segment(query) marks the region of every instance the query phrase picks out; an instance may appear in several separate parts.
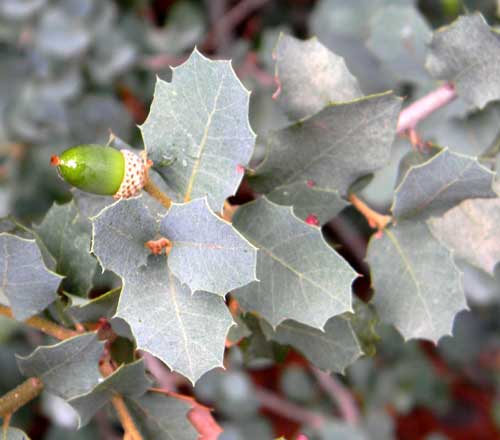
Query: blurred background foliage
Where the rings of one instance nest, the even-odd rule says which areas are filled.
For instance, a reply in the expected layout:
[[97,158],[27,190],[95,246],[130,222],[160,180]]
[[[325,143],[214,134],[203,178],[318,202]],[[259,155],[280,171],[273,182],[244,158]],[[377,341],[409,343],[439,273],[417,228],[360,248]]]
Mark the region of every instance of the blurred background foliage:
[[[452,22],[462,12],[480,10],[492,26],[499,26],[499,3],[495,0],[276,0],[268,1],[226,0],[0,0],[0,216],[12,215],[26,224],[40,221],[54,201],[65,202],[72,194],[49,166],[49,157],[74,144],[106,142],[111,132],[139,149],[143,144],[136,126],[144,121],[151,101],[155,77],[170,79],[170,67],[182,63],[194,45],[211,58],[231,58],[237,74],[252,92],[251,123],[258,134],[286,125],[287,118],[271,98],[275,89],[272,50],[282,30],[302,38],[317,35],[321,42],[344,58],[366,94],[393,89],[411,102],[438,86],[424,68],[426,48],[434,29]],[[394,329],[378,324],[368,308],[359,325],[359,335],[368,355],[349,367],[345,376],[337,376],[361,409],[358,438],[383,439],[500,439],[500,269],[493,277],[460,261],[471,311],[460,312],[455,324],[455,336],[442,339],[438,346],[419,341],[405,343]],[[299,353],[266,340],[256,317],[244,316],[234,338],[242,341],[227,350],[227,371],[217,370],[206,374],[193,389],[179,379],[179,388],[192,393],[202,402],[215,408],[215,415],[225,429],[221,439],[271,439],[279,434],[294,439],[301,433],[312,439],[342,438],[342,415],[307,360]],[[500,112],[498,103],[471,114],[459,100],[428,118],[418,132],[424,138],[467,154],[480,155],[498,141]],[[22,427],[34,440],[120,438],[113,417],[101,412],[90,425],[77,432],[72,431],[76,419],[62,400],[46,394],[16,414],[15,426]],[[363,259],[370,232],[357,211],[348,208],[323,228],[325,236],[339,245],[339,250],[364,277],[355,281],[356,294],[365,301],[371,297],[369,275]],[[46,340],[40,334],[0,317],[0,392],[5,392],[21,381],[13,354],[26,354]],[[391,164],[379,172],[363,191],[363,197],[376,209],[387,210],[391,201],[400,159],[411,147],[406,139],[397,139]],[[309,416],[329,419],[321,430],[305,426]],[[253,196],[245,184],[233,201],[242,203]],[[279,400],[273,408],[268,393]],[[263,152],[258,144],[255,162]]]

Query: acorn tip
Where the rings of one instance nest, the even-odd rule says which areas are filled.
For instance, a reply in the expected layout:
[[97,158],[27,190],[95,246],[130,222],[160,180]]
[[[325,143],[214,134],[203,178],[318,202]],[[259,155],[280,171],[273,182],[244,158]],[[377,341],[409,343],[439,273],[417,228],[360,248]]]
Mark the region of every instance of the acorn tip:
[[56,155],[52,155],[50,161],[50,165],[53,166],[59,166],[61,163],[61,159]]

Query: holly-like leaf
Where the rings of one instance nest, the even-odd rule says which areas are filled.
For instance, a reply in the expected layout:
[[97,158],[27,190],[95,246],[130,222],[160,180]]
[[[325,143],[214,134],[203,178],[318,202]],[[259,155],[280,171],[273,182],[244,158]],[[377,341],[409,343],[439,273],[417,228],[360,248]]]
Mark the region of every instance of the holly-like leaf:
[[187,61],[173,70],[172,82],[168,83],[158,79],[150,114],[141,129],[148,156],[154,163],[154,167],[162,176],[169,188],[169,194],[174,201],[181,202],[206,196],[213,211],[220,212],[226,198],[234,194],[242,179],[244,167],[248,164],[253,152],[255,137],[248,121],[249,92],[245,89],[236,76],[229,61],[211,61],[204,57],[195,49]]
[[63,205],[54,204],[45,217],[41,224],[33,228],[57,262],[55,271],[66,276],[62,288],[71,293],[79,295],[86,295],[92,286],[92,282],[97,263],[96,259],[90,254],[91,236],[91,224],[80,212],[74,201]]
[[103,352],[104,343],[99,341],[96,333],[86,333],[50,346],[40,346],[27,357],[18,356],[17,360],[20,371],[26,376],[36,376],[41,378],[47,390],[65,399],[69,399],[88,392],[102,379],[98,366],[99,359]]
[[374,15],[368,20],[370,27],[370,34],[367,45],[378,58],[385,63],[390,70],[401,79],[426,83],[431,79],[425,69],[425,61],[428,45],[432,37],[432,32],[430,27],[417,9],[410,2],[406,4],[397,4],[379,8]]
[[139,267],[146,265],[150,250],[145,246],[146,242],[155,238],[158,227],[157,221],[149,211],[141,198],[134,198],[119,201],[105,208],[93,220],[93,234],[92,251],[97,257],[102,267],[113,271],[124,278],[135,273]]
[[349,72],[342,57],[336,55],[325,47],[315,38],[304,41],[299,40],[291,36],[281,34],[274,52],[274,56],[276,60],[275,75],[278,79],[281,89],[278,95],[278,102],[284,109],[291,119],[300,119],[315,113],[332,103],[350,101],[363,96],[356,78]]
[[47,269],[44,263],[40,250],[35,241],[22,238],[6,233],[0,233],[0,268],[2,268],[2,284],[0,290],[0,303],[11,307],[13,314],[18,320],[22,321],[43,310],[50,304],[57,299],[57,289],[61,281],[61,276]]
[[78,297],[68,295],[71,301],[71,305],[66,308],[65,312],[73,318],[77,322],[95,322],[103,317],[110,318],[115,314],[121,289],[117,288],[90,300]]
[[456,256],[463,258],[470,263],[493,275],[495,266],[500,260],[500,241],[499,237],[500,217],[500,198],[493,199],[481,199],[467,200],[445,213],[442,217],[429,219],[429,225],[433,234],[454,252]]
[[123,396],[135,397],[139,397],[146,393],[152,382],[146,376],[144,361],[141,359],[129,364],[123,364],[109,376],[104,379],[98,384],[88,393],[70,400],[69,402],[79,415],[80,419],[80,425],[84,425],[88,423],[94,414],[110,400],[114,395],[119,394]]
[[284,345],[289,345],[300,351],[314,364],[321,369],[326,371],[343,373],[347,367],[362,355],[362,351],[352,328],[348,320],[342,317],[336,317],[329,320],[325,325],[323,331],[289,320],[281,323],[274,331],[270,325],[263,324],[263,330],[267,338],[272,339]]
[[461,274],[454,263],[452,253],[443,245],[433,237],[425,223],[402,221],[396,226],[385,230],[382,238],[370,240],[367,257],[371,271],[371,278],[375,290],[374,303],[381,319],[394,325],[406,339],[415,338],[425,338],[436,342],[443,336],[451,333],[454,319],[457,313],[467,307],[461,281]]
[[123,365],[105,379],[101,376],[98,365],[99,359],[103,353],[104,343],[99,341],[96,333],[86,333],[51,346],[39,346],[30,356],[17,358],[19,369],[26,376],[35,376],[40,377],[44,384],[46,390],[61,397],[74,407],[78,414],[79,426],[86,424],[99,408],[103,406],[111,396],[114,391],[125,395],[138,396],[145,393],[150,384],[145,375],[144,365],[142,359],[132,364]]
[[457,93],[472,107],[484,108],[488,102],[500,99],[500,64],[498,60],[500,56],[500,38],[489,26],[480,14],[461,17],[451,25],[435,32],[430,47],[430,54],[427,60],[427,67],[430,73],[436,78],[451,81],[455,84]]
[[259,280],[239,289],[234,292],[242,307],[249,311],[256,311],[274,327],[289,318],[317,328],[322,328],[329,318],[351,310],[351,285],[356,275],[355,271],[324,241],[319,228],[305,224],[293,215],[290,208],[279,206],[263,198],[240,207],[233,218],[233,225],[253,244],[259,248],[257,263],[257,276]]
[[280,205],[293,206],[293,211],[295,215],[303,220],[305,220],[312,215],[316,218],[321,225],[329,221],[342,211],[345,207],[349,205],[343,198],[341,198],[338,192],[318,187],[312,180],[308,182],[297,182],[286,186],[282,186],[267,195],[268,199]]
[[256,280],[255,270],[256,266],[257,250],[240,235],[231,225],[214,214],[210,209],[205,198],[182,204],[174,204],[160,223],[160,234],[170,240],[172,246],[168,258],[168,265],[170,269],[182,283],[188,284],[192,292],[202,290],[224,296],[227,292]]
[[330,191],[337,191],[344,197],[349,188],[358,178],[369,174],[388,163],[395,134],[401,101],[390,93],[369,97],[348,103],[329,106],[311,117],[271,134],[267,140],[267,154],[262,164],[257,168],[255,177],[250,182],[257,192],[266,193],[299,182],[313,181],[320,187]]
[[410,167],[396,190],[392,207],[392,211],[395,217],[399,219],[412,217],[423,218],[433,215],[438,215],[458,204],[463,200],[471,198],[485,198],[498,197],[492,188],[494,174],[478,162],[476,158],[453,152],[447,149],[443,150],[422,164]]
[[144,439],[167,440],[196,440],[199,436],[195,429],[189,421],[187,415],[191,408],[188,403],[172,397],[150,392],[141,397],[133,399],[127,398],[125,401],[136,426]]
[[138,267],[134,274],[127,276],[118,307],[117,315],[129,323],[139,348],[149,352],[158,357],[172,369],[184,375],[194,383],[202,374],[211,369],[222,365],[225,338],[233,322],[230,314],[221,297],[205,292],[200,291],[193,295],[187,286],[181,284],[177,278],[167,269],[167,259],[163,256],[158,257],[150,256],[147,267]]

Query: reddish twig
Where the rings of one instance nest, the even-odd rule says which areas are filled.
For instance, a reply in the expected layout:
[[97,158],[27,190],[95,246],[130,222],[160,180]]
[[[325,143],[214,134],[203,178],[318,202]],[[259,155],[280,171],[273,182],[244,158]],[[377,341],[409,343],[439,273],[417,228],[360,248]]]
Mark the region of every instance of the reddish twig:
[[400,113],[398,122],[397,131],[398,134],[403,134],[415,129],[416,125],[422,120],[429,116],[430,114],[446,105],[452,101],[457,97],[456,91],[454,85],[450,83],[447,83],[416,101],[407,107]]
[[325,417],[322,415],[311,411],[286,400],[272,392],[263,388],[258,388],[254,390],[254,395],[258,400],[260,402],[261,406],[277,414],[302,424],[310,426],[314,428],[319,428],[325,424]]
[[320,386],[337,405],[343,419],[347,422],[353,424],[359,423],[360,419],[360,414],[356,403],[349,390],[344,387],[344,385],[333,376],[314,367],[311,370],[317,379]]
[[1,397],[0,398],[0,417],[4,418],[9,417],[20,408],[40,394],[44,386],[40,378],[34,377],[30,377],[21,384]]
[[392,217],[387,215],[383,215],[375,211],[353,193],[349,194],[349,200],[352,204],[366,219],[370,227],[378,230],[379,237],[382,232],[392,220]]

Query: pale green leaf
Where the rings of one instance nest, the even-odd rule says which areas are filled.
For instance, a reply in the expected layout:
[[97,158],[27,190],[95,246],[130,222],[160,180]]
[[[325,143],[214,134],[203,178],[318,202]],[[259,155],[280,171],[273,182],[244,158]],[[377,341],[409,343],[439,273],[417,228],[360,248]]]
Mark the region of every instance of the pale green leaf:
[[499,36],[489,26],[480,13],[461,17],[449,26],[443,28],[435,33],[430,46],[430,53],[427,60],[427,67],[430,73],[436,78],[451,81],[455,84],[457,92],[471,107],[484,108],[488,102],[500,99],[500,43]]
[[116,288],[91,300],[67,295],[71,302],[71,304],[65,309],[65,313],[72,317],[77,322],[95,322],[103,317],[110,318],[115,314],[121,290],[120,288]]
[[461,274],[454,263],[452,253],[443,245],[433,237],[425,223],[402,221],[396,226],[385,230],[381,239],[372,238],[369,244],[367,260],[370,266],[372,283],[375,290],[374,303],[381,320],[393,324],[405,339],[418,338],[425,338],[436,342],[443,336],[451,334],[454,319],[457,313],[467,307],[461,281]]
[[168,83],[158,79],[150,113],[145,123],[140,126],[148,156],[154,163],[154,167],[162,176],[169,188],[169,194],[174,201],[181,202],[206,196],[213,211],[220,212],[225,199],[235,193],[243,177],[243,171],[252,156],[255,140],[255,136],[248,121],[249,92],[245,89],[236,76],[229,61],[211,61],[204,57],[195,49],[187,61],[173,70],[172,82]]
[[147,241],[155,239],[158,226],[157,221],[149,211],[141,198],[133,198],[131,199],[123,199],[105,208],[93,219],[93,234],[92,251],[97,257],[103,269],[109,269],[124,278],[135,273],[136,269],[146,264],[150,250],[144,245]]
[[181,284],[167,268],[167,259],[163,256],[151,256],[146,267],[137,268],[133,275],[127,276],[116,315],[129,323],[137,343],[138,348],[149,352],[158,357],[172,369],[184,375],[194,383],[202,374],[211,369],[222,365],[225,338],[233,322],[230,314],[222,298],[209,293],[200,291],[192,294],[188,287]]
[[86,295],[90,289],[97,264],[97,260],[90,254],[91,236],[91,225],[88,219],[82,216],[75,202],[71,202],[63,205],[54,204],[41,223],[33,228],[57,262],[55,271],[67,277],[63,282],[63,289],[73,294]]
[[233,218],[233,225],[253,244],[259,248],[257,263],[257,277],[260,281],[238,289],[234,292],[244,309],[257,312],[275,327],[286,319],[292,319],[317,328],[322,328],[329,318],[351,310],[351,285],[356,275],[355,271],[324,241],[319,228],[305,224],[293,215],[290,208],[282,207],[273,203],[263,197],[258,200],[240,207]]
[[22,431],[18,428],[8,427],[6,432],[3,432],[2,439],[3,440],[30,440],[30,439],[27,434]]
[[331,191],[338,191],[342,196],[346,195],[350,186],[358,179],[371,173],[389,162],[401,101],[390,93],[372,96],[348,103],[329,106],[311,117],[273,133],[267,139],[267,153],[263,162],[256,170],[256,174],[250,181],[257,192],[266,193],[299,182],[314,181],[320,188]]
[[279,79],[280,89],[277,102],[283,107],[291,119],[300,119],[315,113],[332,103],[350,101],[363,96],[356,79],[349,71],[346,66],[343,58],[331,52],[315,38],[304,41],[299,40],[291,36],[281,34],[274,52],[276,61],[275,76]]
[[326,371],[343,373],[347,367],[363,354],[360,345],[348,320],[342,317],[336,317],[327,321],[323,331],[307,326],[291,320],[283,321],[274,331],[270,325],[263,324],[263,330],[267,338],[274,340],[283,345],[289,345],[300,351],[315,365],[321,369]]
[[392,207],[392,211],[395,217],[399,219],[411,217],[422,218],[442,213],[468,198],[489,198],[497,196],[492,187],[494,174],[478,162],[476,158],[452,152],[448,149],[444,149],[429,160],[419,165],[410,166],[396,190]]
[[189,421],[187,415],[191,408],[188,403],[172,397],[150,392],[141,397],[133,399],[129,398],[125,400],[126,404],[139,431],[145,439],[164,440],[197,440],[199,436],[197,432]]
[[228,291],[242,286],[256,279],[255,273],[257,250],[249,243],[228,223],[213,213],[204,197],[185,204],[173,204],[167,214],[162,220],[160,226],[160,234],[168,239],[173,244],[168,257],[168,265],[170,269],[183,284],[187,284],[193,292],[200,290],[215,293],[224,297]]
[[45,265],[39,248],[34,240],[25,239],[6,233],[0,233],[0,267],[2,271],[2,284],[0,290],[0,303],[11,307],[14,315],[19,320],[24,320],[43,310],[50,304],[57,299],[57,289],[61,281],[61,276],[47,269]]
[[471,264],[493,275],[495,266],[500,260],[500,237],[499,233],[500,223],[500,198],[493,199],[481,199],[465,200],[457,206],[448,211],[441,217],[432,218],[428,222],[432,233],[449,248],[453,250],[455,255],[464,259]]

